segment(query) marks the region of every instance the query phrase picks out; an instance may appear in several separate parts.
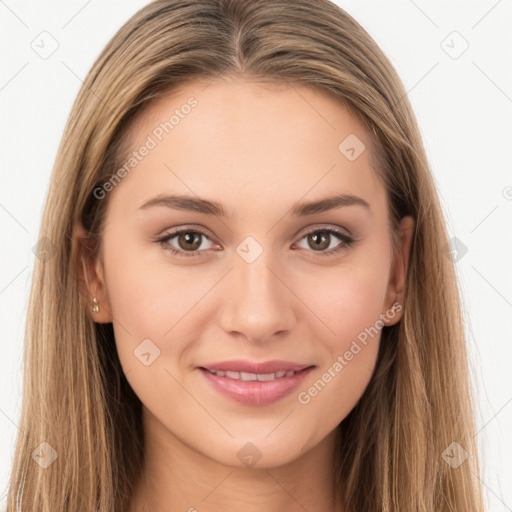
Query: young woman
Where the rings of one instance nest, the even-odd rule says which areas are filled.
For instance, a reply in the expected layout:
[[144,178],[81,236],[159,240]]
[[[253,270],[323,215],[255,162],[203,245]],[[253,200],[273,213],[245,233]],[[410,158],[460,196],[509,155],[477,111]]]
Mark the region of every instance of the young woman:
[[397,73],[367,32],[340,8],[326,0],[157,0],[139,11],[114,36],[90,71],[76,100],[58,152],[41,226],[46,252],[35,264],[26,335],[26,361],[22,415],[8,498],[8,511],[279,511],[381,512],[482,511],[470,382],[456,279],[443,217],[415,118]]

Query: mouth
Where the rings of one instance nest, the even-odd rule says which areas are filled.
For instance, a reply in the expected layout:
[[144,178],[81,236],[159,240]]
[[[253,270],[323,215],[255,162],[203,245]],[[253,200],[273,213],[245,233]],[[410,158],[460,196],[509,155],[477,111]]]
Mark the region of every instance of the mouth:
[[[257,406],[269,405],[280,400],[289,394],[300,385],[308,374],[314,369],[316,365],[302,365],[274,361],[262,364],[244,362],[244,369],[239,369],[240,363],[238,366],[228,362],[214,365],[202,366],[198,368],[212,388],[226,397],[246,405]],[[251,366],[267,369],[256,371],[245,371]],[[229,369],[218,368],[222,366]]]
[[206,363],[199,368],[220,373],[224,372],[226,377],[229,372],[231,378],[238,378],[235,373],[244,374],[248,374],[265,375],[276,374],[278,378],[285,376],[289,371],[298,372],[313,365],[281,360],[270,360],[261,362],[240,359],[218,362]]
[[[199,368],[219,377],[224,377],[235,380],[241,380],[247,382],[255,381],[262,382],[266,382],[284,378],[290,377],[304,371],[306,369],[298,370],[280,371],[269,373],[252,373],[240,371],[228,371],[214,370],[203,367]],[[305,369],[312,368],[313,367],[308,367]]]

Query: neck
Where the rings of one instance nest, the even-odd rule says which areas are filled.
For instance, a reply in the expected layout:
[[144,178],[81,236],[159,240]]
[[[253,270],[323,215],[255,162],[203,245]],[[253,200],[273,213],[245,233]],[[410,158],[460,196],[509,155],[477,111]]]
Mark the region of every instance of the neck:
[[143,406],[143,417],[145,437],[145,461],[131,501],[129,512],[168,512],[174,509],[192,512],[205,512],[219,510],[226,512],[237,512],[243,507],[244,512],[281,512],[285,510],[293,512],[342,512],[339,496],[333,484],[332,472],[333,455],[336,431],[332,432],[311,450],[284,465],[268,467],[231,467],[220,463],[184,444]]

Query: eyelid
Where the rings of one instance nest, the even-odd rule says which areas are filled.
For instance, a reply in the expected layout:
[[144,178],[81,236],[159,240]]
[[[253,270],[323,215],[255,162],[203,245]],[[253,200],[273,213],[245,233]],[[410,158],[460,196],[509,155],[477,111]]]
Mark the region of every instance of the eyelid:
[[[327,257],[343,251],[347,249],[352,245],[358,241],[346,228],[336,225],[328,224],[307,226],[299,238],[298,242],[302,241],[307,235],[317,232],[325,231],[341,240],[341,247],[336,249],[331,249],[327,251],[315,251],[311,250],[310,252],[317,252],[318,255]],[[214,243],[213,237],[209,235],[209,230],[202,226],[185,225],[180,227],[175,228],[156,237],[155,241],[159,243],[167,250],[180,257],[191,257],[198,256],[206,250],[185,251],[181,249],[177,249],[169,244],[169,240],[185,232],[189,232],[196,233]]]
[[[191,231],[203,234],[210,240],[215,239],[215,237],[210,230],[201,225],[192,224],[164,230],[161,234],[155,236],[156,239],[178,234],[184,231]],[[341,226],[330,224],[315,223],[315,224],[304,227],[297,231],[293,236],[294,238],[300,235],[298,233],[304,233],[300,236],[301,240],[305,235],[315,231],[319,231],[325,229],[331,229],[338,230],[348,237],[354,238],[351,232],[346,228]]]
[[299,236],[299,233],[303,233],[300,236],[301,239],[306,235],[313,232],[333,229],[331,230],[337,231],[343,234],[348,237],[353,238],[353,236],[350,231],[346,228],[335,224],[329,224],[315,223],[304,228],[298,231],[295,236]]

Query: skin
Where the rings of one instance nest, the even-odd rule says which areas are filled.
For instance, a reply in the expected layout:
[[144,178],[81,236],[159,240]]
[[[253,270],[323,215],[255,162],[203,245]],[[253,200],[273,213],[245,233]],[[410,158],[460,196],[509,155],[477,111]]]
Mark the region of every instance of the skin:
[[[154,128],[193,95],[199,103],[110,193],[100,259],[86,262],[86,278],[91,296],[97,297],[101,310],[93,315],[96,322],[113,322],[118,354],[127,379],[142,402],[146,447],[146,462],[131,503],[130,512],[175,510],[268,512],[293,511],[343,511],[333,486],[331,469],[336,428],[357,403],[369,383],[376,361],[381,331],[307,404],[299,403],[298,392],[308,390],[350,347],[358,334],[384,316],[386,326],[400,321],[402,309],[388,320],[386,314],[395,302],[402,303],[413,225],[408,216],[400,224],[398,255],[393,259],[386,192],[370,162],[370,137],[362,124],[334,99],[306,87],[276,85],[226,78],[209,84],[191,82],[150,106],[133,124],[132,149],[140,148]],[[282,359],[316,366],[301,387],[272,405],[260,406],[241,404],[215,391],[196,367],[202,364],[240,358],[258,361]],[[224,218],[161,206],[139,209],[146,201],[162,193],[194,195],[221,203],[232,218]],[[289,213],[297,201],[313,201],[337,192],[354,194],[369,202],[370,210],[356,204],[300,218]],[[205,233],[195,257],[175,257],[154,239],[180,226]],[[319,250],[307,234],[318,234],[325,226],[346,230],[357,242],[334,254],[332,250],[345,244],[336,235],[329,235]],[[352,162],[337,147],[348,134],[355,134],[367,148]],[[134,354],[134,350],[147,337],[160,349],[160,355],[147,367]],[[252,236],[264,251],[250,264],[235,251],[246,236]],[[250,441],[262,457],[251,468],[236,455]],[[192,242],[175,237],[166,243],[186,253]],[[81,225],[76,225],[75,238],[87,236]]]

